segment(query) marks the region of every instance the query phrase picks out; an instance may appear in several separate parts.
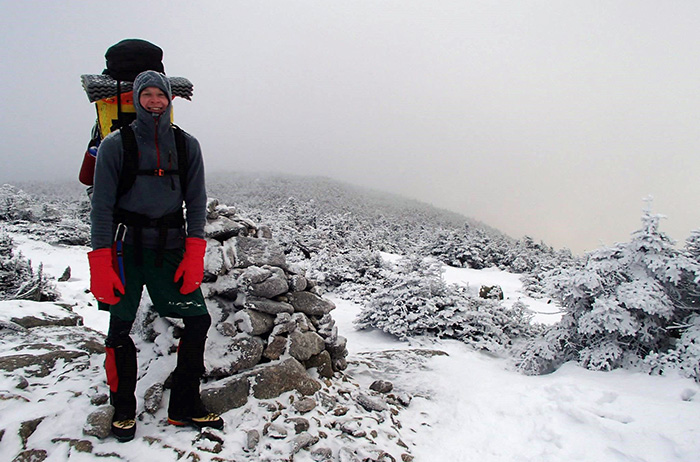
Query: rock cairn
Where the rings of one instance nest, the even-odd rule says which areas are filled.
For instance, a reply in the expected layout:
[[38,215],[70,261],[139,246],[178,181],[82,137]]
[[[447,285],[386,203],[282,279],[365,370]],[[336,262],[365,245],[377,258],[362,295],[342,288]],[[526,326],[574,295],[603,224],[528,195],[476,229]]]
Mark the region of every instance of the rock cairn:
[[336,307],[332,302],[320,296],[314,283],[306,278],[302,269],[288,264],[281,246],[273,239],[270,229],[238,216],[235,209],[213,199],[208,202],[205,234],[207,245],[203,290],[209,306],[216,332],[210,332],[207,359],[208,378],[221,379],[204,390],[203,398],[208,406],[219,412],[242,406],[250,393],[258,399],[273,398],[287,391],[296,390],[307,396],[322,388],[313,375],[328,378],[347,367],[346,339],[339,335],[330,313]]

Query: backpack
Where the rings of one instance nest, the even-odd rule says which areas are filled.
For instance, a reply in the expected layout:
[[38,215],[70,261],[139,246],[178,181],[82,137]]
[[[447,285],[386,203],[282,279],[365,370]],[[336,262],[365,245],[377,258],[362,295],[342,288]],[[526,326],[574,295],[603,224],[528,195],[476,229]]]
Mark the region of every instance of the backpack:
[[[151,70],[165,73],[162,61],[163,51],[157,46],[144,40],[136,39],[125,39],[109,48],[105,54],[106,68],[100,75],[85,74],[81,76],[82,84],[90,102],[96,103],[97,119],[92,131],[91,138],[84,156],[79,175],[79,181],[86,186],[93,186],[97,149],[102,139],[115,130],[127,127],[136,117],[133,101],[133,81],[140,72]],[[188,79],[181,77],[168,77],[173,97],[181,97],[190,101],[194,86]],[[125,184],[133,185],[135,174],[130,170],[139,168],[125,163],[126,168],[122,175],[130,179]],[[178,146],[178,160],[182,149]],[[176,133],[176,145],[179,137],[177,128]],[[125,159],[129,157],[125,148]],[[183,163],[178,165],[187,165],[186,159]],[[174,115],[171,110],[171,123]],[[183,139],[178,143],[184,146]]]
[[103,72],[104,75],[108,75],[118,81],[128,81],[133,82],[138,74],[146,70],[152,70],[165,74],[164,67],[162,63],[163,53],[162,49],[156,45],[144,40],[136,39],[125,39],[110,47],[105,54],[106,64],[106,68]]

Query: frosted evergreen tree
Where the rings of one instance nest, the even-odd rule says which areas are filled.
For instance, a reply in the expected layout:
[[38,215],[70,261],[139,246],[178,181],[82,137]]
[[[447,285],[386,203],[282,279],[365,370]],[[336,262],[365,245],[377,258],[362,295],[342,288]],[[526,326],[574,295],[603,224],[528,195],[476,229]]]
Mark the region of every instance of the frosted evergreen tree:
[[11,237],[0,230],[0,300],[17,299],[25,299],[37,301],[56,301],[59,296],[54,283],[43,272],[43,265],[39,265],[38,272],[33,270],[31,262],[23,257],[21,253],[15,254]]
[[[649,354],[645,359],[645,365],[650,372],[662,374],[670,370],[674,370],[687,377],[693,378],[700,384],[700,285],[689,276],[683,278],[681,294],[683,301],[690,311],[690,315],[686,318],[684,323],[669,327],[673,331],[678,332],[679,336],[675,343],[674,348],[662,352]],[[689,258],[700,264],[700,230],[694,230],[686,240],[685,250]]]
[[11,185],[5,184],[0,187],[0,221],[29,220],[33,218],[32,208],[35,202],[32,197],[23,191],[17,189]]
[[700,263],[700,229],[696,230],[693,230],[690,235],[686,240],[685,248],[691,258]]
[[528,335],[530,316],[525,306],[517,305],[508,310],[499,301],[482,299],[471,295],[465,287],[447,284],[442,277],[442,265],[434,259],[413,256],[400,261],[396,272],[384,278],[385,286],[374,293],[370,301],[361,312],[355,322],[358,329],[376,328],[402,339],[409,337],[426,336],[457,339],[478,348],[493,351],[504,351],[516,337]]
[[[684,292],[687,297],[685,301],[688,305],[693,307],[697,310],[700,310],[700,287],[689,278],[684,281]],[[700,264],[700,230],[694,230],[686,240],[685,250],[689,258]]]
[[560,303],[565,313],[560,323],[549,329],[541,339],[532,343],[522,356],[521,369],[531,373],[544,373],[552,370],[565,361],[574,360],[592,370],[609,370],[631,364],[638,364],[649,355],[674,349],[679,326],[687,325],[693,311],[687,302],[690,297],[688,290],[697,290],[700,279],[700,264],[685,253],[675,248],[674,243],[667,235],[659,230],[660,215],[651,214],[650,204],[644,210],[641,228],[632,234],[631,242],[600,249],[590,253],[582,267],[569,269],[552,274],[545,282],[550,294]]
[[693,378],[696,382],[700,383],[700,315],[696,314],[692,314],[687,320],[686,324],[681,326],[677,326],[680,336],[675,342],[674,348],[659,353],[655,352],[650,353],[644,360],[644,367],[651,373],[660,374],[664,374],[670,371],[676,371],[686,377]]

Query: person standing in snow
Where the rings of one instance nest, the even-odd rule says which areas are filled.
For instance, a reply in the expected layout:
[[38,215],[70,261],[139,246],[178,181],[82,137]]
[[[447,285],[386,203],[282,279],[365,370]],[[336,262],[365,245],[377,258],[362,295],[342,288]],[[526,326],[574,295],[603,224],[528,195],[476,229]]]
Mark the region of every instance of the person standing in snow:
[[[204,231],[206,208],[206,194],[202,154],[198,140],[181,131],[187,154],[186,177],[179,174],[176,133],[171,123],[172,97],[169,79],[155,71],[145,71],[134,80],[134,103],[137,119],[131,124],[138,151],[138,173],[130,188],[124,192],[120,184],[129,137],[116,130],[100,143],[96,164],[91,216],[91,250],[88,254],[91,278],[90,290],[99,302],[100,309],[110,310],[110,321],[106,344],[106,369],[111,403],[115,409],[111,431],[121,441],[130,441],[135,434],[137,363],[136,348],[129,334],[139,306],[144,284],[148,291],[155,310],[162,316],[182,318],[185,328],[179,343],[176,368],[173,372],[167,422],[176,425],[223,428],[223,418],[205,409],[200,396],[200,379],[204,372],[204,353],[206,337],[211,321],[201,290],[205,249]],[[118,231],[125,230],[121,263],[115,270],[113,245]],[[183,201],[187,211],[185,220],[183,212]]]

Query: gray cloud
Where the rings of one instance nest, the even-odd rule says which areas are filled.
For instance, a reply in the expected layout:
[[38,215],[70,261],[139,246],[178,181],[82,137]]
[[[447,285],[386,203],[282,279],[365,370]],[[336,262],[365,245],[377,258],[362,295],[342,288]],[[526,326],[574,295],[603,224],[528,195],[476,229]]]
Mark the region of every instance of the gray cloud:
[[329,2],[308,0],[252,2],[120,2],[121,15],[114,21],[114,5],[79,2],[0,2],[1,18],[0,80],[3,84],[1,180],[76,176],[94,113],[79,85],[79,74],[102,72],[106,47],[126,37],[142,37],[163,47],[167,74],[187,76],[196,84],[194,101],[175,101],[176,122],[201,139],[208,168],[315,174],[398,193],[469,215],[516,237],[527,234],[557,247],[566,246],[577,252],[624,240],[638,227],[643,198],[653,193],[657,210],[669,216],[662,226],[679,241],[700,225],[700,209],[694,205],[700,192],[697,124],[700,119],[700,31],[696,26],[700,4],[685,2],[666,4],[653,1],[592,2],[390,1]]

